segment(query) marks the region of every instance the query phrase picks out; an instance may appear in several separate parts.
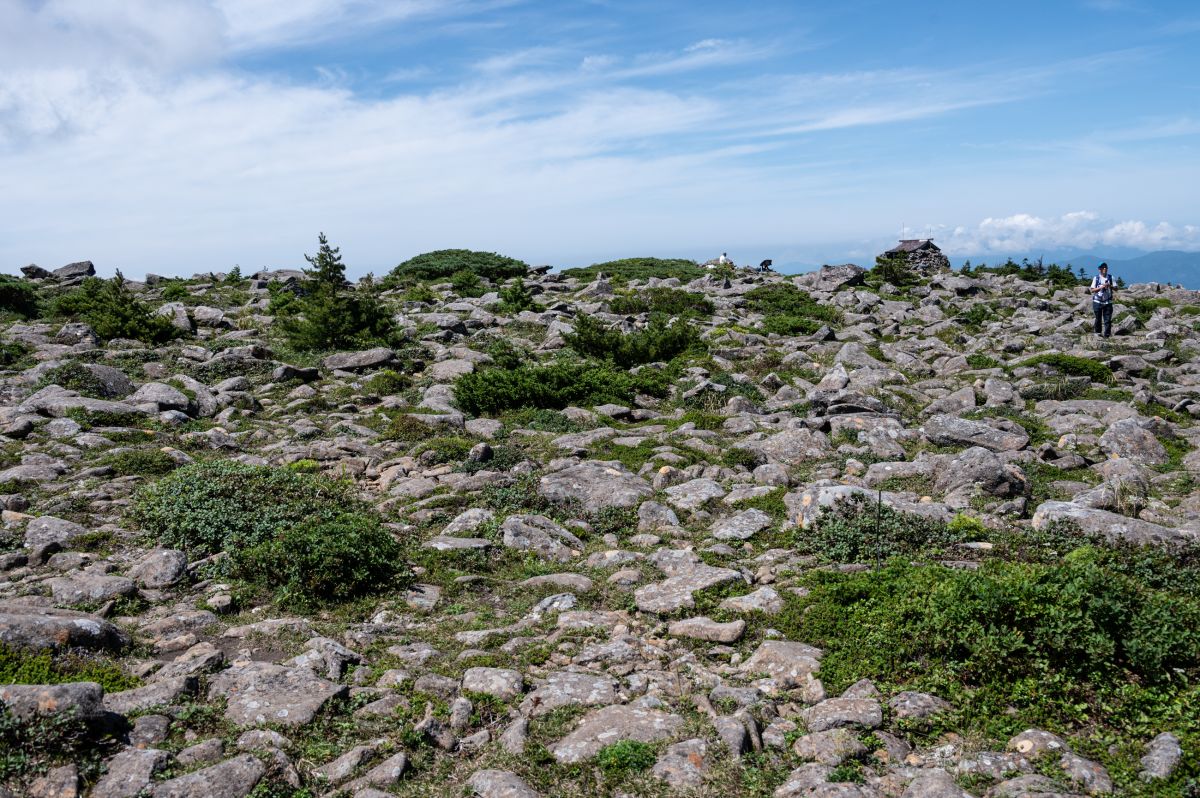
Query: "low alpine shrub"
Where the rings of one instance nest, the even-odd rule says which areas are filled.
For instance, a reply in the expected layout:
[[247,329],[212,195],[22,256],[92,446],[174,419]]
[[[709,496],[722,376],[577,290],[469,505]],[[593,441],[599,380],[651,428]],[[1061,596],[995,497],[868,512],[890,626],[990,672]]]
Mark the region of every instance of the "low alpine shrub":
[[1027,359],[1017,364],[1024,367],[1045,366],[1061,374],[1073,376],[1087,376],[1094,382],[1107,383],[1112,382],[1113,374],[1108,365],[1087,358],[1057,353],[1044,353]]
[[557,362],[547,365],[524,365],[514,369],[487,368],[458,377],[455,382],[455,397],[460,408],[471,415],[484,415],[527,408],[542,409],[561,409],[570,405],[596,405],[610,402],[629,404],[639,392],[660,397],[667,394],[671,381],[662,373],[651,369],[642,369],[636,374],[617,369],[610,364]]
[[118,272],[116,276],[108,280],[92,277],[86,278],[79,287],[57,297],[53,304],[53,313],[57,316],[80,318],[91,326],[100,338],[106,340],[117,338],[135,339],[151,344],[165,343],[183,334],[167,317],[154,314],[147,304],[129,289],[122,275]]
[[698,351],[704,348],[697,329],[684,320],[678,319],[668,324],[656,318],[644,329],[629,333],[625,333],[606,327],[591,316],[580,316],[575,319],[575,332],[562,336],[567,345],[582,356],[606,360],[620,367],[627,368],[648,363],[669,361],[689,351]]
[[423,253],[401,263],[392,269],[383,279],[383,285],[388,288],[396,287],[406,282],[421,281],[440,281],[450,279],[460,272],[469,272],[480,278],[498,282],[527,274],[529,265],[522,261],[495,253],[460,249],[448,249]]
[[40,311],[39,295],[36,286],[24,279],[8,275],[0,275],[0,310],[14,313],[26,319],[38,317]]
[[587,267],[566,269],[562,273],[565,277],[588,281],[595,280],[598,275],[602,273],[614,278],[614,281],[625,282],[633,280],[647,280],[651,278],[677,278],[683,281],[690,281],[705,276],[706,270],[694,261],[683,259],[665,259],[649,257],[616,260],[593,264]]
[[841,323],[842,315],[837,308],[816,302],[809,294],[788,283],[773,283],[752,289],[745,296],[748,306],[756,312],[764,315],[762,326],[765,331],[782,335],[811,334],[824,325],[834,326]]

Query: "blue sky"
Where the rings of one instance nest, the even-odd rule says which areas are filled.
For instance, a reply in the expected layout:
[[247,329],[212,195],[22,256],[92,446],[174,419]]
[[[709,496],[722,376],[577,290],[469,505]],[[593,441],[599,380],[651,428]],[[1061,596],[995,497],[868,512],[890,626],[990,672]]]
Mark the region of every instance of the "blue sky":
[[90,258],[105,272],[188,274],[197,271],[298,266],[322,229],[341,247],[352,273],[382,272],[411,255],[445,246],[495,250],[536,263],[579,265],[614,257],[648,255],[708,258],[726,250],[739,262],[816,263],[852,259],[865,263],[901,233],[932,234],[951,255],[985,260],[1045,251],[1200,250],[1200,8],[1196,3],[1100,0],[988,3],[842,1],[837,3],[561,2],[446,0],[0,0],[0,270]]

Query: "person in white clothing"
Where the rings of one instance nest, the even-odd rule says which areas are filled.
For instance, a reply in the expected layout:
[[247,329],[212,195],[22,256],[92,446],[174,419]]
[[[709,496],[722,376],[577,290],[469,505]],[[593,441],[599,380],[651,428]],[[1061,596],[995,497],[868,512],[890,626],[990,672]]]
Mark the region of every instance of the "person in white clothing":
[[1101,263],[1098,268],[1098,273],[1093,279],[1090,287],[1094,316],[1094,330],[1096,335],[1101,335],[1106,338],[1111,336],[1113,308],[1113,294],[1115,286],[1112,277],[1108,274],[1108,263]]

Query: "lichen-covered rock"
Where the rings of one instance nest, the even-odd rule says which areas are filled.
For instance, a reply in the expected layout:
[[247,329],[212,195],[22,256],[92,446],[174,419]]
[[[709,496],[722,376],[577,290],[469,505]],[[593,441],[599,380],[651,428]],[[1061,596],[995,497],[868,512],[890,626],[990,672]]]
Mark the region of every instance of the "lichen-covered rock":
[[549,747],[550,752],[560,764],[574,764],[590,760],[604,747],[623,740],[632,740],[651,743],[670,738],[682,727],[684,721],[680,716],[658,710],[619,705],[606,707],[592,712],[585,716],[571,733]]

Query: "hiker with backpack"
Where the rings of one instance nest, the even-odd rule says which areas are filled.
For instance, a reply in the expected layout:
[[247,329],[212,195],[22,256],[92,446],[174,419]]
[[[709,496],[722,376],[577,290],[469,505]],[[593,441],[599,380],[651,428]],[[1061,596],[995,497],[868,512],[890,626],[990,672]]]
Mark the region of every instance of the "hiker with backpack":
[[1098,268],[1098,273],[1093,279],[1090,287],[1094,316],[1094,330],[1096,335],[1106,338],[1111,337],[1111,333],[1113,309],[1113,293],[1115,286],[1114,282],[1108,271],[1108,263],[1101,263]]

